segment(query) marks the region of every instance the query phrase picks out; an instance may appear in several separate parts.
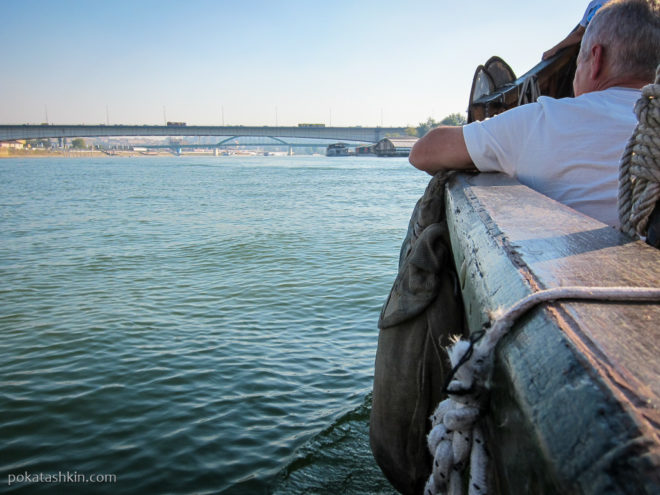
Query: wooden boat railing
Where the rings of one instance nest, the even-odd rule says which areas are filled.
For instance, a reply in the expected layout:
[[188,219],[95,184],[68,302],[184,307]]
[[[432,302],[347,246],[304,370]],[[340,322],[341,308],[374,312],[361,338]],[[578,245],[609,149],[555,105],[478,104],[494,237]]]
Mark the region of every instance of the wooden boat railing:
[[[660,492],[660,343],[660,304],[573,302],[559,302],[539,307],[519,321],[497,349],[487,430],[497,474],[498,493],[652,494]],[[488,311],[506,307],[537,290],[565,286],[599,286],[656,287],[660,278],[660,251],[538,193],[501,174],[458,174],[447,184],[445,197],[447,220],[470,332],[478,331],[488,319]]]
[[517,79],[506,63],[497,57],[492,58],[483,66],[477,68],[472,86],[468,108],[468,122],[480,120],[496,115],[519,104],[521,94],[524,90],[527,81],[533,79],[538,88],[540,94],[557,98],[573,96],[572,82],[576,64],[576,60],[579,47],[575,46],[564,50],[550,59],[541,62]]

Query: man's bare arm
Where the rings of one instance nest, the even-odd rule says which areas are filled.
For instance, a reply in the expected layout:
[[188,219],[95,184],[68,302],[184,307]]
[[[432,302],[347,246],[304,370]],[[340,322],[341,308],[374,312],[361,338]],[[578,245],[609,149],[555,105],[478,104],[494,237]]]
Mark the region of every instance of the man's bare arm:
[[423,137],[418,140],[413,147],[409,156],[410,163],[417,168],[432,175],[441,170],[452,169],[475,169],[464,140],[462,127],[456,126],[443,126],[431,130]]

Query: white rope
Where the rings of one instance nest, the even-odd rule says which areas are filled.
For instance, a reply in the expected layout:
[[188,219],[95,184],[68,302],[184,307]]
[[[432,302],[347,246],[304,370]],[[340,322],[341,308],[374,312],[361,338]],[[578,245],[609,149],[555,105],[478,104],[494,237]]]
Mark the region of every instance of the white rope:
[[525,104],[530,103],[536,102],[541,93],[538,83],[538,77],[534,74],[530,74],[524,79],[523,84],[519,87],[518,98],[518,106]]
[[479,421],[486,401],[495,348],[500,339],[510,330],[516,320],[529,310],[540,303],[562,299],[613,301],[660,302],[660,288],[598,287],[561,287],[537,292],[524,298],[505,311],[490,315],[495,321],[482,337],[471,342],[456,340],[448,351],[453,370],[451,381],[446,388],[449,398],[440,403],[431,418],[432,428],[427,439],[428,446],[434,459],[432,472],[425,486],[424,495],[446,494],[451,495],[463,495],[462,476],[469,462],[469,495],[483,495],[487,493],[488,458],[485,440]]
[[620,163],[619,178],[618,211],[622,231],[634,237],[637,233],[641,236],[647,235],[648,220],[656,204],[660,199],[660,66],[658,66],[655,83],[642,87],[642,96],[635,105],[635,110],[638,120],[638,124],[633,134],[628,142]]

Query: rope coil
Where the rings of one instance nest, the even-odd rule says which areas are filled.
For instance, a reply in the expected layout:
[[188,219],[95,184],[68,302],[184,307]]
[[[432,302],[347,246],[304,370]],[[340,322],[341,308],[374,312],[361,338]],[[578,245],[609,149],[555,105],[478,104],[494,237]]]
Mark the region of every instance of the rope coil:
[[538,304],[563,299],[611,301],[660,302],[660,288],[600,287],[561,287],[537,292],[522,299],[505,311],[493,315],[494,322],[490,328],[470,341],[456,340],[448,350],[453,369],[446,388],[449,398],[440,402],[431,418],[432,428],[427,438],[428,447],[434,459],[432,472],[425,486],[424,495],[463,495],[463,473],[469,464],[469,478],[468,495],[485,495],[488,491],[488,456],[485,439],[479,420],[488,398],[488,386],[494,358],[494,350],[501,338],[509,332],[516,320]]
[[655,84],[650,84],[642,88],[642,96],[635,105],[635,110],[638,120],[638,124],[626,147],[620,163],[618,205],[619,219],[622,231],[634,237],[635,235],[646,236],[649,218],[656,204],[660,199],[660,66],[657,67]]

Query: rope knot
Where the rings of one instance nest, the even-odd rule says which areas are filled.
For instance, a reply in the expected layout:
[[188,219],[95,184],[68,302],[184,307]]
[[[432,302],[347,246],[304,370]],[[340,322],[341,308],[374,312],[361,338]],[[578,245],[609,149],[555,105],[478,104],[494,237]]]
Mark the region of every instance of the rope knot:
[[447,351],[453,368],[448,378],[449,383],[444,390],[450,396],[438,405],[431,418],[431,430],[427,438],[428,449],[434,458],[432,472],[424,488],[424,495],[463,495],[462,472],[469,467],[470,478],[468,495],[486,495],[488,490],[488,455],[485,438],[480,423],[481,415],[487,408],[489,383],[494,357],[494,350],[498,343],[509,331],[517,320],[528,311],[541,303],[564,299],[615,301],[660,302],[660,288],[608,287],[561,287],[532,293],[517,302],[505,311],[499,311],[491,314],[496,318],[488,328],[472,335],[470,341],[454,339]]

